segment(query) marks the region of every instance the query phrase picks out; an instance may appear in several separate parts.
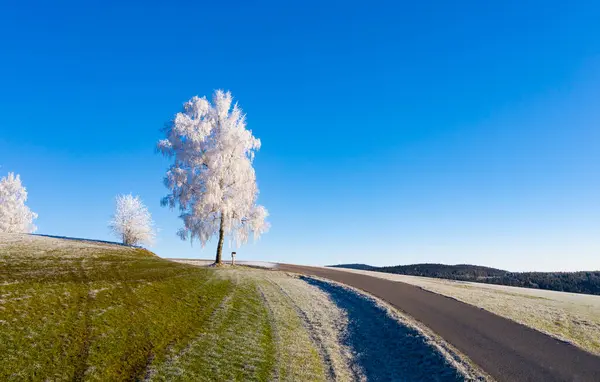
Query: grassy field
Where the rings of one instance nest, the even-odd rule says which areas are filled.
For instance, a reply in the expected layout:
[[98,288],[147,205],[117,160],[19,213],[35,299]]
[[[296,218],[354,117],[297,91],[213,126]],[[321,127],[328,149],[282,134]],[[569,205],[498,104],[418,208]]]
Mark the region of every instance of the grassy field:
[[[269,283],[256,277],[241,277],[239,272],[216,271],[163,260],[144,250],[106,244],[61,240],[31,236],[11,237],[2,236],[0,244],[0,380],[232,380],[265,380],[280,379],[324,380],[325,370],[318,350],[308,338],[297,317],[284,309],[274,309],[277,304],[265,304]],[[290,342],[298,343],[296,347],[288,346]]]
[[430,291],[450,297],[487,310],[571,343],[594,354],[600,355],[600,296],[579,294],[478,283],[465,282],[432,278],[392,274],[377,272],[343,269],[347,271],[367,274],[377,277],[409,283]]
[[446,347],[442,340],[419,329],[411,320],[361,292],[322,280],[276,271],[242,266],[217,268],[202,266],[202,262],[185,260],[181,263],[162,259],[145,250],[106,243],[34,236],[0,234],[0,381],[225,381],[321,381],[380,380],[384,379],[457,381],[479,379],[480,373]]

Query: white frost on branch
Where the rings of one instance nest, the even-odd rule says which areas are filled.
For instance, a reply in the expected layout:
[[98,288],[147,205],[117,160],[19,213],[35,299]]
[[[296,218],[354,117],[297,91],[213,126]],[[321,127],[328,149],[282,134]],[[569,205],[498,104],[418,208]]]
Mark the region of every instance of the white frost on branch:
[[144,244],[151,245],[154,241],[155,236],[154,223],[148,210],[139,197],[129,194],[127,195],[118,195],[116,198],[116,210],[111,221],[109,223],[109,227],[114,234],[122,240],[123,244],[128,245],[133,245]]
[[163,199],[162,204],[173,208],[178,204],[185,227],[178,232],[182,239],[198,239],[204,246],[211,237],[218,233],[222,223],[224,235],[233,239],[238,246],[247,242],[251,234],[256,239],[270,227],[265,218],[269,215],[264,207],[256,204],[258,195],[255,172],[252,166],[254,154],[260,147],[260,142],[246,127],[245,115],[237,104],[232,104],[232,93],[218,90],[214,93],[212,103],[205,98],[194,97],[184,104],[183,110],[165,128],[166,139],[160,140],[157,150],[174,161],[165,175],[165,185],[172,191]]
[[26,189],[21,183],[20,176],[10,172],[7,177],[3,177],[0,181],[0,232],[7,233],[31,233],[36,231],[37,227],[33,224],[33,220],[39,216],[30,210],[25,204],[28,195]]

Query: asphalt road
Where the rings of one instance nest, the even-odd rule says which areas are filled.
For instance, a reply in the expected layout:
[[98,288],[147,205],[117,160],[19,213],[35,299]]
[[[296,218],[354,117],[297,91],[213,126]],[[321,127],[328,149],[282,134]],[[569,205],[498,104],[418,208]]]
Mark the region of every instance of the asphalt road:
[[322,277],[346,284],[365,291],[384,300],[424,324],[468,357],[490,375],[498,381],[591,381],[600,382],[600,358],[575,347],[517,323],[481,309],[444,296],[433,293],[408,284],[339,270],[283,264],[278,264],[280,270]]

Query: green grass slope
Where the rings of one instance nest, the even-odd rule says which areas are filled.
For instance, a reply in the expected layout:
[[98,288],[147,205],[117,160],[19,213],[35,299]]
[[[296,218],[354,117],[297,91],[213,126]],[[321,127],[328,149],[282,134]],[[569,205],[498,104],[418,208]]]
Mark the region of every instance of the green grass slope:
[[[281,376],[280,370],[300,370],[314,380],[324,380],[323,366],[316,350],[308,344],[299,356],[290,357],[277,340],[290,324],[277,320],[261,292],[259,279],[244,278],[243,274],[196,267],[163,260],[145,250],[101,243],[54,239],[25,235],[0,235],[0,380],[193,380],[270,380]],[[303,364],[292,367],[281,362]],[[285,379],[295,379],[294,374]]]

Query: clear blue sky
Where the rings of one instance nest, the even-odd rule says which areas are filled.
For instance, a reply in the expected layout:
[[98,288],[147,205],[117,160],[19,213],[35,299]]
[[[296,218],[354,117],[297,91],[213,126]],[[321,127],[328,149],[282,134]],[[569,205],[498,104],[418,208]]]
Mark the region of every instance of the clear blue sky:
[[485,2],[480,1],[364,2],[282,1],[206,2],[135,2],[52,2],[3,1],[0,8],[0,174],[19,172],[30,193],[29,206],[39,214],[39,233],[103,239],[111,239],[107,227],[116,193],[138,193],[148,205],[160,230],[155,251],[163,257],[213,257],[216,240],[203,249],[177,239],[178,213],[159,206],[166,191],[161,182],[168,163],[153,151],[162,126],[193,95],[209,95],[216,88],[230,89],[248,115],[248,124],[264,144],[255,161],[261,201],[270,211],[271,231],[257,242],[239,249],[239,258],[314,264],[363,262],[376,265],[424,262],[472,263],[514,270],[557,270],[600,269],[600,2],[519,1]]

